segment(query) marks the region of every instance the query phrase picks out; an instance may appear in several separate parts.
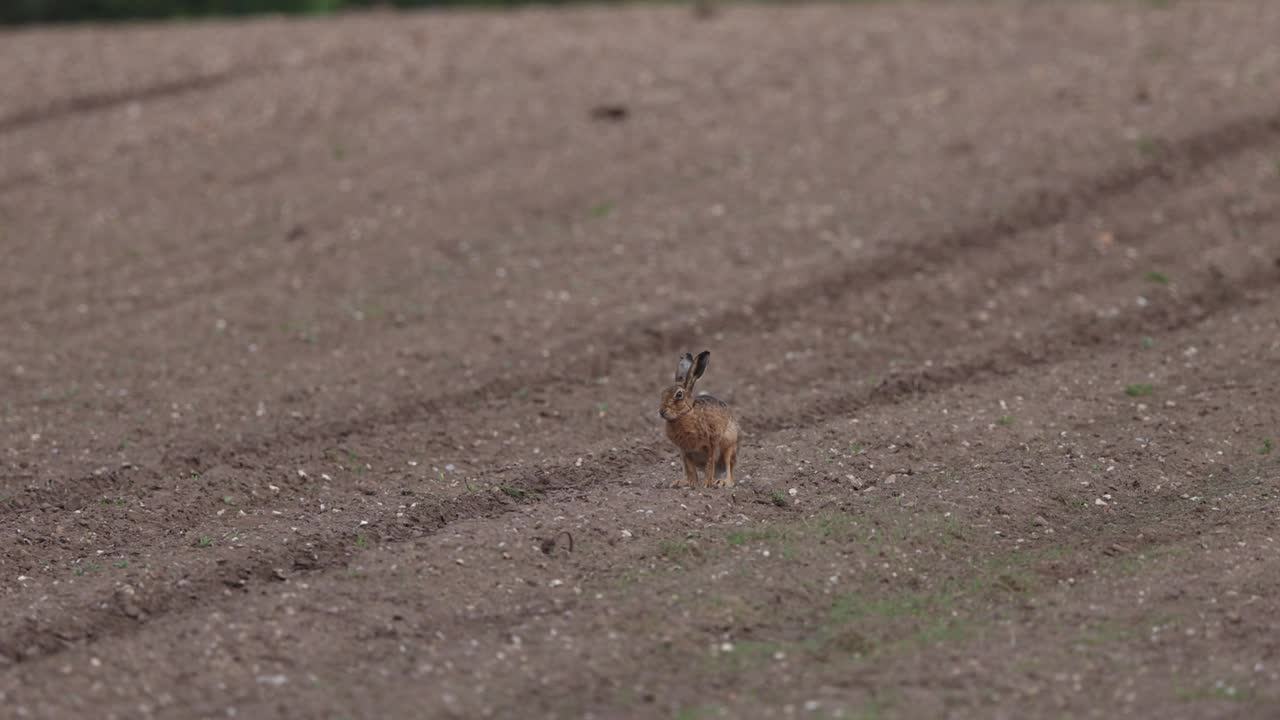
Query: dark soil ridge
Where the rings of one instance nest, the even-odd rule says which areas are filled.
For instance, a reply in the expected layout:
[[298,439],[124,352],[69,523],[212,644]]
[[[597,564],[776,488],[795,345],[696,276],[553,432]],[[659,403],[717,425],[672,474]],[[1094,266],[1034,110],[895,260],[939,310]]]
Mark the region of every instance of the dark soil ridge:
[[[25,493],[9,499],[10,507],[24,510],[36,506],[59,504],[69,508],[78,502],[80,506],[109,489],[121,490],[126,482],[135,486],[143,482],[157,483],[164,478],[160,472],[135,467],[131,469],[108,471],[83,478],[74,485],[79,492],[60,495],[57,487],[41,488],[27,487]],[[1082,277],[1084,281],[1058,287],[1053,291],[1060,295],[1116,279],[1117,273],[1126,272],[1109,265],[1099,273]],[[1140,241],[1161,230],[1148,223],[1122,224],[1116,226],[1132,245],[1141,245]],[[1238,226],[1255,226],[1275,216],[1275,208],[1254,208],[1249,214],[1237,216],[1232,221]],[[177,463],[167,469],[195,471],[210,463],[200,461],[200,456],[194,452],[181,458],[176,452],[172,457]],[[1164,218],[1170,221],[1193,219],[1202,210],[1194,206],[1187,209],[1173,208]],[[1001,268],[1000,277],[1016,275],[1029,261],[1024,261]],[[6,486],[15,488],[32,477],[10,475],[2,480]],[[236,466],[254,469],[247,459],[241,455],[229,461]],[[909,311],[917,314],[923,307],[926,311],[933,301],[925,299]],[[306,441],[309,435],[295,431],[292,439]],[[1148,260],[1158,260],[1160,255],[1149,255]]]
[[[1005,343],[966,362],[905,372],[889,378],[869,391],[858,391],[817,401],[793,413],[780,414],[745,423],[750,435],[816,424],[833,415],[846,415],[873,407],[887,407],[967,383],[982,384],[1069,359],[1111,344],[1117,337],[1145,331],[1172,332],[1194,327],[1229,309],[1261,302],[1256,292],[1275,286],[1275,268],[1263,266],[1229,284],[1211,277],[1202,288],[1143,313],[1126,314],[1110,321],[1100,321],[1091,313],[1084,313],[1041,335]],[[127,611],[117,600],[98,597],[58,621],[37,625],[26,619],[0,637],[0,656],[15,664],[46,658],[78,644],[122,634],[153,618],[189,610],[227,586],[243,589],[250,582],[278,581],[278,571],[317,573],[341,564],[358,532],[349,529],[308,536],[310,547],[304,551],[289,548],[258,555],[237,566],[226,566],[201,578],[193,578],[180,593],[176,588],[134,596]],[[519,501],[495,486],[492,492],[471,494],[429,503],[408,513],[399,522],[375,519],[359,531],[383,544],[412,541],[425,537],[456,521],[499,516],[523,503],[553,499],[557,493],[577,493],[663,457],[664,442],[635,444],[612,455],[604,473],[596,463],[583,467],[566,464],[536,468],[504,484],[520,497]],[[758,440],[747,445],[762,447]]]
[[[1043,189],[1012,203],[1009,207],[963,227],[899,246],[865,263],[847,263],[819,280],[767,294],[746,308],[700,318],[690,327],[663,328],[666,314],[658,313],[606,335],[588,331],[556,348],[557,353],[601,338],[617,349],[603,351],[590,359],[595,366],[606,368],[619,358],[642,352],[670,351],[697,335],[696,326],[735,327],[753,323],[771,327],[821,297],[842,297],[850,284],[866,284],[924,269],[936,262],[946,262],[949,254],[972,247],[995,245],[1020,232],[1047,227],[1073,216],[1086,206],[1129,191],[1150,178],[1169,178],[1185,170],[1195,171],[1216,158],[1233,155],[1280,133],[1280,107],[1270,112],[1246,116],[1155,146],[1149,161],[1115,167],[1095,176],[1072,180],[1064,190]],[[272,272],[269,268],[257,268],[209,278],[197,285],[182,287],[177,304],[198,302],[198,296],[210,289],[224,287],[227,281],[245,285]],[[474,391],[462,391],[461,397],[468,400],[473,392],[490,397],[511,386],[536,386],[544,383],[550,371],[541,369],[486,392],[484,383]],[[386,422],[394,423],[396,417],[415,412],[411,404],[389,412]],[[62,328],[63,334],[97,328],[99,323],[85,320],[77,329]],[[247,78],[270,71],[274,66],[245,73]],[[439,398],[446,404],[457,402],[451,394]],[[162,302],[158,307],[172,311],[174,302]],[[323,66],[324,58],[314,63]]]
[[[0,134],[5,134],[74,117],[106,111],[136,102],[144,102],[210,91],[231,83],[249,80],[283,70],[336,67],[344,63],[368,58],[367,53],[346,51],[322,56],[307,62],[293,64],[281,62],[261,64],[244,64],[209,73],[198,73],[137,87],[71,96],[38,107],[19,110],[0,118]],[[0,190],[17,185],[0,178]]]
[[[619,331],[600,333],[585,332],[556,347],[552,354],[560,356],[591,344],[605,349],[582,358],[596,375],[607,375],[613,364],[625,358],[650,358],[668,354],[700,341],[705,326],[728,332],[743,330],[767,332],[804,315],[804,310],[817,302],[832,302],[866,288],[928,269],[932,263],[950,263],[958,253],[1006,244],[1022,233],[1046,229],[1104,204],[1114,203],[1148,180],[1162,180],[1176,186],[1194,179],[1190,176],[1213,162],[1280,139],[1280,107],[1267,113],[1237,119],[1163,145],[1156,161],[1116,167],[1074,183],[1064,191],[1041,190],[1013,203],[1011,207],[977,223],[900,245],[862,263],[845,262],[836,270],[808,283],[770,293],[742,309],[701,317],[672,328],[663,328],[662,319],[670,313],[656,313]],[[458,407],[504,398],[520,389],[553,386],[578,379],[550,367],[541,372],[492,379],[472,388],[410,403],[384,414],[323,425],[307,434],[342,435],[374,431],[378,426],[399,424],[436,414],[445,407]]]
[[[511,153],[571,142],[561,134],[553,140],[543,138],[533,143],[502,146],[462,160],[447,168],[437,168],[433,174],[441,184],[452,182],[474,172],[475,167],[485,167]],[[135,275],[145,277],[145,271],[139,272],[140,263],[135,258],[123,258],[116,262],[85,271],[82,275],[64,279],[65,286],[75,289],[54,300],[54,304],[61,304],[64,308],[78,303],[84,292],[74,286],[88,277],[103,274],[121,278],[121,286],[134,279]],[[206,258],[217,258],[225,255],[225,250],[208,237],[201,237],[196,250],[184,249],[161,259],[165,266],[176,266],[182,263],[202,264]],[[660,167],[648,167],[637,173],[650,158],[647,150],[637,150],[634,155],[619,163],[627,168],[627,174],[656,177],[660,187],[670,189],[672,181]],[[165,287],[165,293],[156,293],[150,299],[159,307],[167,308],[193,295],[192,286]],[[968,69],[952,78],[952,82],[968,86],[978,86],[992,80],[988,73]],[[269,64],[265,66],[244,67],[244,79],[266,74],[275,69],[305,69],[324,62],[298,65]],[[36,182],[40,179],[30,172],[8,177],[0,176],[0,194],[29,182]],[[8,310],[29,294],[30,288],[20,288],[14,293],[7,289],[0,289],[0,305]],[[101,95],[88,94],[32,110],[24,110],[10,115],[34,114],[62,104],[93,101]],[[275,166],[229,180],[233,185],[275,175],[282,168]],[[233,271],[221,280],[238,286],[248,285],[252,277]],[[884,89],[887,98],[898,102],[915,91],[910,88],[899,90],[889,86]],[[87,322],[74,328],[62,327],[61,332],[80,332],[97,325]],[[145,97],[152,87],[162,87],[168,83],[158,83],[154,86],[118,94],[135,93]],[[332,54],[341,57],[357,54],[349,49]],[[653,183],[646,181],[636,192],[643,194],[645,187],[653,188]],[[706,180],[700,178],[686,178],[681,182],[696,183]],[[198,80],[204,76],[171,81],[177,83]],[[31,307],[23,306],[20,315],[30,315]],[[382,158],[369,158],[373,166]],[[385,159],[394,159],[396,154],[388,154]]]
[[[310,428],[284,427],[274,435],[267,433],[230,448],[210,445],[174,445],[167,450],[159,468],[113,469],[44,488],[28,487],[8,498],[5,506],[20,511],[42,506],[81,507],[106,493],[144,482],[156,482],[172,472],[199,472],[220,464],[243,465],[249,456],[270,454],[267,447],[282,438],[297,443],[327,438],[339,441],[347,438],[376,435],[380,427],[408,423],[452,409],[505,399],[518,389],[529,387],[524,376],[487,381],[478,388],[406,405],[389,414],[378,417],[376,426],[368,427],[361,418],[325,423]],[[751,326],[749,315],[738,315],[730,330],[766,330],[780,326],[791,319],[790,313],[778,311],[771,314],[769,322]],[[805,303],[793,305],[797,317],[803,308],[815,303],[834,302],[855,292],[870,292],[877,284],[866,287],[852,285],[842,288],[836,298],[816,293]],[[883,267],[880,284],[905,275],[912,270],[894,269],[890,254],[868,270],[846,269],[876,277],[875,267]],[[1275,209],[1264,209],[1233,219],[1240,226],[1256,226],[1275,216]],[[1120,228],[1132,243],[1160,230],[1147,223],[1134,227]],[[967,246],[972,251],[981,248],[994,253],[1021,233],[1010,229],[1011,238]],[[660,352],[653,343],[646,345],[633,337],[638,356],[647,362]],[[23,477],[11,475],[0,480],[0,487],[18,488],[24,481]],[[536,376],[542,385],[565,381],[558,372]],[[1187,175],[1164,172],[1156,175],[1166,182],[1191,180]],[[1201,159],[1196,167],[1203,167],[1214,160],[1202,150],[1192,154]],[[693,330],[686,330],[681,342],[692,342]],[[1177,220],[1181,214],[1175,207],[1166,219]],[[1089,282],[1101,281],[1109,270],[1089,278]],[[1002,269],[1002,276],[1017,271],[1014,267]],[[1153,173],[1163,166],[1143,166]],[[780,426],[766,422],[761,428],[768,429]],[[588,335],[574,343],[591,342]],[[1088,322],[1087,318],[1081,318],[1076,324]],[[1263,133],[1262,140],[1269,139],[1269,134]],[[1274,129],[1280,125],[1262,125]]]
[[[1060,541],[1066,541],[1074,551],[1087,554],[1095,550],[1102,555],[1100,562],[1115,562],[1132,553],[1185,541],[1198,531],[1223,522],[1218,517],[1204,514],[1169,495],[1151,495],[1124,511],[1122,516],[1085,515],[1080,523],[1070,523],[1071,533],[1064,533]],[[503,619],[517,621],[549,612],[562,611],[573,606],[571,602],[548,609],[547,604],[535,601],[522,604],[508,613],[492,613],[455,618],[472,627],[489,627],[500,624]],[[1190,527],[1175,538],[1134,539],[1133,529],[1142,527],[1144,522],[1160,520],[1164,516],[1191,518]],[[1238,468],[1221,476],[1213,482],[1215,494],[1228,493],[1257,485],[1256,477],[1247,477],[1258,469],[1253,462],[1245,462]],[[1025,460],[1025,453],[1006,448],[991,459],[996,464]],[[1049,511],[1043,511],[1056,528],[1067,530],[1059,515]],[[1101,417],[1118,417],[1131,411],[1126,406],[1116,405],[1114,411]],[[782,520],[789,516],[790,511],[777,510],[777,519]],[[1248,519],[1259,517],[1265,522],[1265,514],[1249,513]],[[1118,554],[1113,547],[1117,543],[1128,549]],[[592,556],[585,556],[590,571]]]
[[[1178,332],[1201,324],[1230,309],[1260,305],[1265,299],[1258,293],[1273,288],[1280,279],[1280,271],[1263,266],[1227,285],[1211,274],[1204,287],[1142,313],[1131,313],[1111,319],[1098,319],[1092,312],[1078,313],[1069,320],[1054,324],[1038,335],[1002,342],[966,361],[902,371],[886,378],[868,390],[854,390],[814,401],[791,412],[743,419],[746,446],[758,448],[764,445],[752,436],[766,435],[782,430],[811,427],[832,416],[847,416],[873,408],[887,407],[911,401],[925,394],[940,392],[964,384],[984,384],[1041,367],[1054,365],[1103,348],[1114,347],[1119,340],[1144,334]],[[516,486],[541,491],[588,487],[600,483],[597,471],[566,464],[538,468],[515,481]],[[652,457],[666,457],[667,440],[660,440],[631,446],[637,461],[647,462]],[[611,474],[628,471],[632,465],[610,466]]]
[[[1045,229],[1118,201],[1147,181],[1158,181],[1177,187],[1193,180],[1193,175],[1213,162],[1280,139],[1280,111],[1245,116],[1161,145],[1152,161],[1121,165],[1075,182],[1063,191],[1039,190],[1011,204],[1010,208],[976,223],[900,245],[860,263],[847,262],[812,282],[771,292],[747,306],[696,319],[675,327],[664,327],[667,313],[658,313],[614,331],[587,330],[556,346],[553,356],[582,355],[581,348],[591,345],[601,349],[582,358],[594,375],[607,375],[614,364],[622,361],[651,364],[652,359],[698,342],[705,326],[724,331],[769,331],[804,316],[806,309],[816,304],[834,302],[848,295],[946,263],[962,253],[1005,246],[1023,233]],[[493,377],[469,388],[403,403],[390,411],[267,433],[231,447],[200,444],[174,446],[163,466],[209,468],[245,454],[261,452],[263,446],[276,439],[307,440],[375,435],[381,428],[422,420],[448,410],[504,399],[520,389],[552,388],[579,381],[551,365],[526,373]],[[79,495],[88,499],[101,487],[91,478],[80,478],[92,492]]]
[[[953,365],[928,370],[919,375],[913,374],[906,380],[903,375],[895,375],[888,381],[904,383],[905,392],[920,392],[922,384],[931,385],[940,382],[944,387],[954,383],[965,382],[965,372],[980,372],[999,375],[1016,372],[1016,363],[1011,366],[1006,357],[1003,365],[995,367],[984,366],[980,361],[975,368],[963,369]],[[166,480],[147,471],[136,469],[128,471],[115,471],[96,478],[100,487],[128,483],[136,487],[139,483],[150,482],[158,484]],[[858,408],[878,404],[858,391],[819,401],[822,407],[845,407]],[[663,444],[659,442],[639,448],[630,448],[629,451],[639,450],[648,457],[633,457],[630,462],[625,462],[624,467],[630,468],[641,462],[660,462],[667,457]],[[753,429],[759,433],[794,426],[798,416],[788,413],[781,416],[767,416],[761,419],[759,425]],[[1251,224],[1275,215],[1264,208],[1242,218],[1241,222]],[[234,463],[238,466],[246,468],[251,474],[254,469],[270,472],[275,467],[247,465],[242,458]],[[1090,318],[1082,314],[1074,324],[1078,329],[1072,332],[1080,332],[1081,327],[1087,334]],[[485,473],[486,477],[499,476],[515,468],[510,467],[492,469]],[[1128,230],[1124,234],[1132,240],[1143,237],[1143,228],[1139,226],[1132,228],[1132,237]],[[539,468],[533,472],[540,475],[559,471],[570,471],[566,467],[556,468]],[[809,410],[809,415],[820,419],[827,410]],[[1193,295],[1187,300],[1194,308],[1197,298]],[[1196,213],[1194,206],[1183,213],[1189,216]],[[1100,336],[1095,336],[1092,342],[1103,343],[1104,339]],[[1128,331],[1123,328],[1115,331],[1113,326],[1113,334],[1121,334]],[[1126,314],[1126,320],[1142,322]],[[257,504],[251,499],[245,507],[251,507]],[[1107,321],[1098,321],[1097,325],[1106,327]],[[615,456],[607,457],[611,463],[619,458]],[[1177,220],[1177,215],[1169,215],[1166,219]],[[513,484],[508,486],[520,490],[519,484]],[[520,479],[527,481],[531,476],[527,474]],[[268,567],[273,565],[269,559],[265,563]],[[288,566],[290,562],[286,561],[279,566]],[[106,493],[98,493],[99,497]],[[1065,291],[1063,287],[1058,291]],[[85,502],[91,501],[87,497]],[[51,506],[45,508],[47,512]]]
[[250,68],[242,67],[217,72],[180,78],[139,88],[76,96],[52,103],[44,107],[18,111],[0,119],[0,134],[16,131],[27,127],[55,121],[68,117],[88,114],[111,109],[134,102],[139,102],[189,94],[212,89],[233,81],[252,77],[259,73]]

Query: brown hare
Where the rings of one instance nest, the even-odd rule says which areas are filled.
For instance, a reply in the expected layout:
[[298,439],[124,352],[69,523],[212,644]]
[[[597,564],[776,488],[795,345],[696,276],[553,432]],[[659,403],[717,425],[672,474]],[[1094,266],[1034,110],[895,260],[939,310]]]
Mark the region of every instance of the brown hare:
[[686,485],[692,487],[698,486],[698,468],[702,467],[704,474],[703,488],[711,486],[730,487],[734,485],[733,470],[736,463],[739,432],[739,425],[733,413],[727,404],[709,395],[694,396],[694,385],[707,369],[710,351],[703,351],[695,358],[687,352],[679,360],[675,377],[676,383],[664,390],[661,397],[660,414],[666,422],[666,435],[680,451],[685,471],[684,479],[673,482],[672,486]]

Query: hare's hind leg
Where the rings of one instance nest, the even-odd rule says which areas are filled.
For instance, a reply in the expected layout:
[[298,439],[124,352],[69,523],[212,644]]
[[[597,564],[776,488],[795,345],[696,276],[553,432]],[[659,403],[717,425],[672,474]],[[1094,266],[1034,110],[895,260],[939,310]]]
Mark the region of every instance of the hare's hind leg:
[[721,454],[720,448],[713,446],[707,455],[703,487],[711,487],[715,482],[715,471],[718,459]]
[[724,477],[716,482],[719,487],[734,487],[733,472],[733,467],[736,463],[737,448],[737,444],[735,443],[725,448],[722,452],[722,462],[724,470]]

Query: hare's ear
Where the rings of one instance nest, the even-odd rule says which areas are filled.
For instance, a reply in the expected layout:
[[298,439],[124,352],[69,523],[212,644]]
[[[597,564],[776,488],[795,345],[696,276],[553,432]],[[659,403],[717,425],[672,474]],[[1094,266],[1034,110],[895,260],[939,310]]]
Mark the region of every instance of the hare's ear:
[[697,356],[694,364],[693,375],[693,380],[700,379],[707,368],[709,361],[710,352],[705,350]]
[[685,353],[679,360],[675,377],[675,381],[682,384],[687,384],[690,378],[690,371],[694,364],[693,356],[689,353]]

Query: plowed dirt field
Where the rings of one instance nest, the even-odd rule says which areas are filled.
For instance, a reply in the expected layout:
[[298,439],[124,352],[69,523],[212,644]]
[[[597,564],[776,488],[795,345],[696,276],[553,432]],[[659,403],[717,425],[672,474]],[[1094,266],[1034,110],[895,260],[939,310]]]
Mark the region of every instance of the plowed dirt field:
[[[20,718],[1280,718],[1280,3],[1269,0],[1118,2],[959,2],[730,6],[704,19],[677,5],[400,14],[1,31],[0,42],[0,716]],[[700,387],[732,404],[744,430],[734,489],[669,488],[682,471],[657,409],[681,352],[713,352]]]

